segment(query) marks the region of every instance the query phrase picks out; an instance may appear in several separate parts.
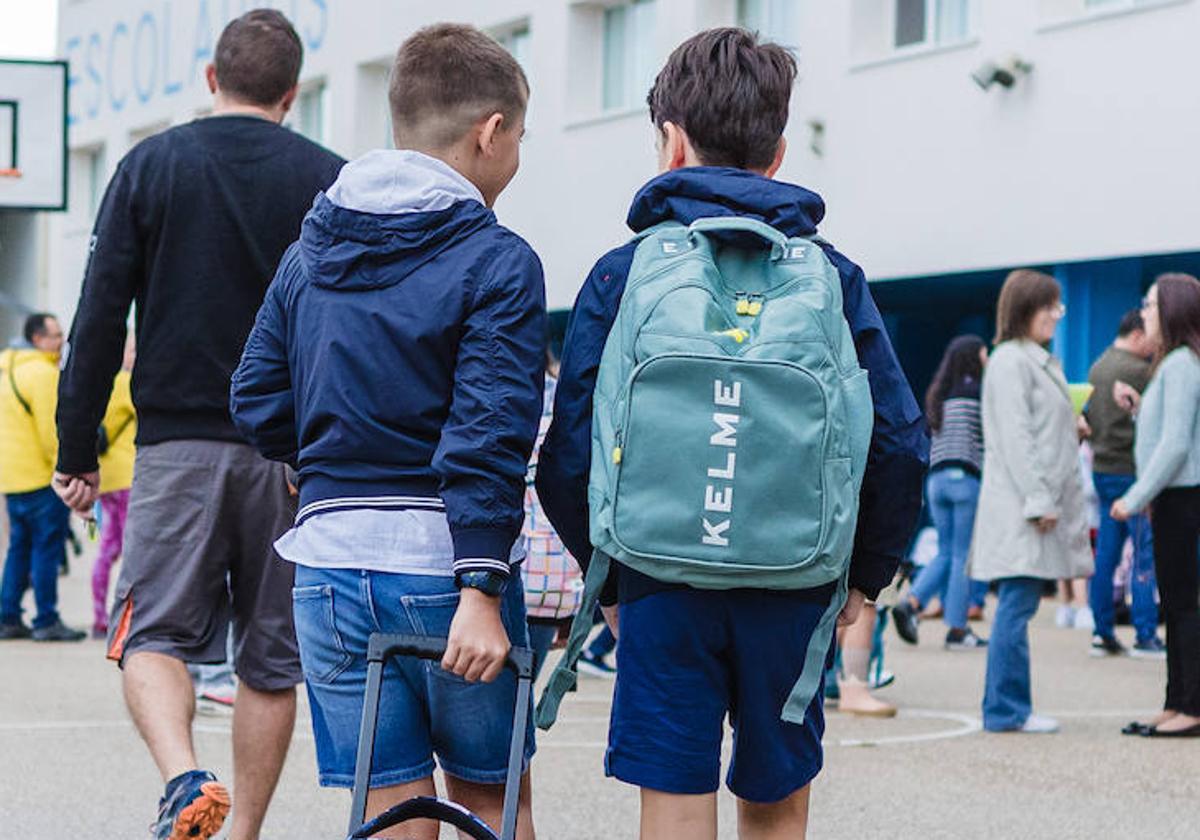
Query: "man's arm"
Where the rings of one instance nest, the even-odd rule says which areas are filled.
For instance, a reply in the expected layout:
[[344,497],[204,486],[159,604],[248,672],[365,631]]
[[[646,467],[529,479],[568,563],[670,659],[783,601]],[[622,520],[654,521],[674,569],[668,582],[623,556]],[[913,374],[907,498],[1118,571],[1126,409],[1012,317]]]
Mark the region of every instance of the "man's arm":
[[[592,550],[589,532],[589,511],[587,493],[590,473],[593,394],[600,362],[609,332],[616,317],[635,248],[632,243],[600,259],[586,279],[576,299],[565,339],[551,425],[540,451],[536,477],[538,497],[549,519],[568,550],[586,573]],[[616,566],[601,599],[604,604],[616,603]]]
[[293,245],[285,252],[275,277],[268,289],[231,381],[230,408],[232,420],[243,437],[265,457],[295,465],[298,455],[298,436],[295,419],[295,408],[287,349],[286,281],[291,272],[300,270],[298,246]]
[[115,376],[121,365],[126,335],[126,319],[144,272],[143,239],[137,221],[131,181],[127,168],[121,165],[105,193],[91,240],[91,250],[70,335],[70,351],[59,381],[57,413],[58,439],[57,472],[63,477],[89,475],[97,470],[97,431],[107,406]]
[[853,335],[860,364],[868,373],[875,414],[868,461],[860,495],[860,509],[848,584],[873,599],[890,583],[905,552],[921,511],[923,478],[928,465],[929,439],[925,421],[898,361],[862,270],[827,244],[823,246],[842,279],[844,312]]

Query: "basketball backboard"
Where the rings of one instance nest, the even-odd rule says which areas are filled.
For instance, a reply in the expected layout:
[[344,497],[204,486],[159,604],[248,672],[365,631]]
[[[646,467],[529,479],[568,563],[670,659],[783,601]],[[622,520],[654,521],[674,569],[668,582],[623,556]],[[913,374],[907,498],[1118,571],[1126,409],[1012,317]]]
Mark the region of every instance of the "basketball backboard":
[[0,209],[65,210],[67,202],[67,63],[58,61],[0,60]]

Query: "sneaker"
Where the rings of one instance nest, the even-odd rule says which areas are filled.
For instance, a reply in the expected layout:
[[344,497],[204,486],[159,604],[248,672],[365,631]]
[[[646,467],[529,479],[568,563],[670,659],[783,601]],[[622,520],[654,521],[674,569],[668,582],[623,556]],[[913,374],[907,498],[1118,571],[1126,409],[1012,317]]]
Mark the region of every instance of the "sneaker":
[[616,668],[608,664],[604,657],[595,656],[585,651],[579,658],[577,668],[580,673],[595,677],[606,678],[614,678],[617,672]]
[[18,621],[17,623],[11,624],[0,624],[0,640],[14,640],[31,638],[32,632],[31,628],[22,622]]
[[893,607],[891,611],[897,633],[904,642],[915,646],[918,642],[918,621],[917,610],[909,600],[905,599]]
[[225,714],[233,711],[235,699],[235,689],[231,688],[206,689],[196,695],[196,707],[198,712],[210,714]]
[[967,616],[968,621],[977,622],[985,620],[985,613],[983,605],[973,605],[969,607]]
[[158,817],[151,829],[155,840],[206,840],[214,836],[221,828],[230,809],[230,798],[227,790],[211,772],[195,770],[183,774],[168,782],[164,795],[160,801]]
[[988,643],[986,639],[982,638],[969,629],[963,630],[952,630],[947,633],[944,645],[946,650],[955,651],[981,649],[986,648]]
[[1055,621],[1056,627],[1066,629],[1074,626],[1075,614],[1075,608],[1069,605],[1062,604],[1057,608]]
[[1059,722],[1053,718],[1036,715],[1031,715],[1017,731],[1028,734],[1049,734],[1058,732],[1060,728]]
[[80,641],[86,638],[87,633],[67,627],[59,620],[53,624],[42,628],[34,628],[31,635],[33,640],[39,642],[58,642],[67,641],[71,642]]
[[1095,628],[1094,614],[1090,607],[1080,607],[1075,612],[1071,626],[1075,629],[1092,632]]
[[1166,645],[1156,635],[1146,640],[1136,642],[1131,652],[1131,656],[1138,658],[1165,659],[1166,655]]
[[1127,654],[1126,648],[1114,637],[1106,637],[1095,635],[1092,639],[1090,655],[1099,658],[1111,656],[1122,656]]
[[108,629],[106,625],[94,624],[91,630],[91,638],[95,640],[103,640],[107,639],[108,633]]

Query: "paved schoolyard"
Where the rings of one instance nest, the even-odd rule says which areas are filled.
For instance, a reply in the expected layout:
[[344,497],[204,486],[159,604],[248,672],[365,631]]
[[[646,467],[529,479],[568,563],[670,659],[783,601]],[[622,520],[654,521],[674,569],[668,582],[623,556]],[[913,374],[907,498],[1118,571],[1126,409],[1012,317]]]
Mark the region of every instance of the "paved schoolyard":
[[[1160,700],[1163,663],[1128,659],[1098,661],[1087,657],[1087,634],[1054,629],[1049,601],[1034,620],[1035,699],[1040,711],[1062,717],[1065,731],[1055,736],[990,735],[977,730],[984,658],[981,653],[943,653],[939,625],[923,625],[922,647],[904,647],[889,633],[889,666],[900,676],[884,694],[905,710],[896,721],[866,721],[829,714],[826,770],[814,787],[811,838],[953,838],[1158,839],[1200,837],[1200,741],[1164,742],[1121,737],[1117,730],[1131,716],[1153,709]],[[144,838],[162,787],[122,707],[117,669],[103,660],[103,644],[91,641],[76,645],[37,645],[27,642],[0,642],[0,839],[43,840],[65,837]],[[540,739],[535,767],[535,811],[540,837],[550,840],[636,837],[636,792],[601,776],[610,684],[584,679],[579,693],[566,701],[559,726]],[[349,797],[316,787],[313,745],[304,711],[263,840],[331,840],[342,837]],[[196,740],[203,762],[231,781],[227,717],[199,717]],[[84,627],[90,614],[85,561],[73,560],[74,570],[61,587],[66,621]],[[733,837],[733,802],[722,800],[723,837]]]

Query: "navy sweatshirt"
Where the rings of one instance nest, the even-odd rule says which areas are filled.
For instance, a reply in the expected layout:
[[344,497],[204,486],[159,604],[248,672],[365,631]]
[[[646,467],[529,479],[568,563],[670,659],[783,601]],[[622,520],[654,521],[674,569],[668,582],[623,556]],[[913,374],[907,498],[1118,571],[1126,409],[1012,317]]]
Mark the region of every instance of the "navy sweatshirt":
[[507,575],[509,553],[521,529],[526,468],[541,417],[546,326],[542,266],[527,242],[499,224],[474,187],[444,162],[412,151],[375,151],[347,165],[330,193],[320,195],[305,220],[299,241],[285,252],[232,382],[231,409],[238,428],[266,457],[292,463],[300,472],[300,521],[333,509],[445,508],[453,542],[455,571],[492,570]]
[[[826,243],[822,246],[842,278],[845,314],[854,338],[860,364],[868,373],[875,410],[875,421],[865,477],[860,495],[860,509],[849,583],[872,598],[892,580],[921,511],[923,478],[928,461],[929,441],[925,422],[896,356],[861,269]],[[592,396],[604,344],[616,316],[636,245],[630,242],[606,254],[594,266],[578,295],[567,330],[552,424],[540,451],[536,487],[545,511],[571,553],[585,563],[591,555],[587,493],[591,450]],[[668,172],[650,181],[635,196],[626,222],[635,233],[670,219],[686,225],[701,217],[737,215],[758,219],[791,236],[813,236],[825,213],[822,198],[804,188],[766,178],[744,170],[718,167],[694,167]],[[617,565],[620,601],[627,601],[669,586]],[[601,601],[612,604],[619,594],[611,580]]]
[[222,114],[174,127],[137,144],[119,164],[108,187],[95,224],[90,255],[70,336],[71,350],[60,380],[57,416],[59,432],[58,471],[69,474],[86,473],[97,468],[97,433],[122,357],[131,302],[136,301],[138,356],[131,389],[138,416],[138,445],[183,439],[241,441],[227,411],[230,378],[281,255],[295,237],[316,193],[332,184],[345,160],[288,129],[260,117]]

